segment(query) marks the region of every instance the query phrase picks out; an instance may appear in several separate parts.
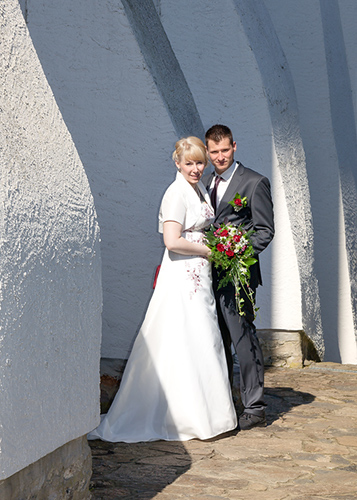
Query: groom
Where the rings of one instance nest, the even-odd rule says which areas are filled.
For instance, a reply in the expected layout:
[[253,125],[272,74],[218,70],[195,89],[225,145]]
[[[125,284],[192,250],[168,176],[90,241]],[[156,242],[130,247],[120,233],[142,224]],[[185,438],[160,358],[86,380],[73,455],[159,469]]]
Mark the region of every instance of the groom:
[[[205,180],[206,187],[211,196],[212,204],[215,210],[215,223],[227,222],[236,225],[243,225],[247,230],[251,229],[255,231],[251,239],[258,262],[250,267],[250,286],[254,292],[258,286],[262,284],[259,262],[259,254],[268,246],[274,235],[274,226],[273,207],[269,182],[267,178],[252,170],[244,167],[240,162],[233,159],[237,148],[230,129],[223,125],[214,125],[205,134],[206,145],[210,160],[216,171]],[[241,430],[247,430],[257,426],[266,426],[264,393],[264,360],[253,322],[254,318],[253,306],[247,296],[243,295],[245,316],[240,316],[236,309],[235,290],[231,283],[218,290],[220,276],[213,266],[213,288],[216,300],[218,320],[224,344],[229,374],[231,384],[233,379],[233,362],[231,343],[233,343],[240,365],[240,389],[244,412],[239,418],[239,426]],[[237,193],[242,197],[247,197],[247,206],[236,212],[229,203]]]

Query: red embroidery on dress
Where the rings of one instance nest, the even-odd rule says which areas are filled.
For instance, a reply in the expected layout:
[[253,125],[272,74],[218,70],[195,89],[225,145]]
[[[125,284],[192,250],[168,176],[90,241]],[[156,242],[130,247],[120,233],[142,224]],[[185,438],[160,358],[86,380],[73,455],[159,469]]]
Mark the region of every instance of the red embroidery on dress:
[[[202,286],[201,279],[203,268],[209,265],[208,260],[203,257],[196,256],[191,259],[187,259],[185,265],[186,265],[187,277],[193,284],[193,289],[190,293],[190,299],[192,299]],[[191,242],[204,245],[204,234],[197,228],[195,228],[185,231],[186,239]],[[213,217],[214,213],[207,203],[203,202],[201,206],[201,223],[198,227],[205,227]]]
[[[191,260],[187,259],[185,264],[187,268],[187,278],[191,281],[193,285],[193,289],[190,293],[190,298],[192,299],[194,295],[202,286],[201,279],[201,275],[203,267],[208,264],[205,258],[197,256]],[[186,231],[186,237],[188,241],[195,243],[203,244],[203,233],[190,231]]]
[[[192,299],[194,295],[202,286],[200,274],[202,269],[204,265],[204,259],[199,257],[199,261],[195,267],[187,269],[187,275],[188,279],[192,281],[193,285],[193,289],[190,293],[190,298]],[[188,262],[186,265],[189,266]]]
[[205,204],[202,204],[202,214],[205,218],[210,219],[213,217],[214,217],[214,212],[209,206],[207,203],[203,203]]

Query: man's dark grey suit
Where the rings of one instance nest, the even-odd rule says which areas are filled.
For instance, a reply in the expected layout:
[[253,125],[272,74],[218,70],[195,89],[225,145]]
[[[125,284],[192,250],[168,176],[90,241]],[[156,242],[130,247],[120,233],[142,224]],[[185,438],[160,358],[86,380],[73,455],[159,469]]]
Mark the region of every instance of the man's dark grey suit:
[[[261,348],[257,338],[254,323],[254,313],[252,305],[248,298],[244,297],[244,308],[245,316],[239,316],[236,307],[234,286],[230,284],[218,290],[219,276],[217,270],[213,267],[213,288],[216,301],[218,320],[221,331],[225,349],[230,380],[233,381],[233,360],[231,348],[232,341],[240,364],[240,386],[242,402],[246,412],[260,416],[264,414],[265,405],[264,400],[264,363]],[[239,162],[237,167],[223,197],[216,210],[215,222],[219,224],[225,222],[236,225],[243,225],[246,230],[252,229],[255,231],[251,238],[257,261],[250,269],[251,276],[250,285],[255,295],[255,290],[262,283],[259,259],[259,254],[268,246],[274,235],[274,219],[270,185],[269,180],[260,174],[244,166]],[[241,197],[247,197],[247,206],[236,213],[229,203],[238,192]],[[214,173],[204,178],[204,183],[209,191]]]

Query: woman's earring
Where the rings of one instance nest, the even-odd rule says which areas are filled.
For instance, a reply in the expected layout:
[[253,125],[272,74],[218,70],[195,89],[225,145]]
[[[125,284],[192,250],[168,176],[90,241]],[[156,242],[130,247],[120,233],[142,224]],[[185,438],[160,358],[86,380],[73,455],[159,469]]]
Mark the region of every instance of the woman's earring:
[[181,168],[179,167],[177,167],[178,172],[181,172]]

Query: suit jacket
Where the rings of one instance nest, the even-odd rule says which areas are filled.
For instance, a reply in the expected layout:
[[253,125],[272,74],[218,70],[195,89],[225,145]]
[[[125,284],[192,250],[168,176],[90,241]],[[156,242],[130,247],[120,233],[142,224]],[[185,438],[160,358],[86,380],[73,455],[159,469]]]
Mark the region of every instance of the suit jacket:
[[[260,252],[266,248],[273,238],[274,234],[274,219],[270,185],[269,180],[260,174],[244,166],[238,162],[238,167],[235,172],[220,203],[217,208],[215,222],[220,224],[227,220],[227,223],[237,225],[243,225],[246,230],[254,229],[255,233],[250,237],[255,251],[255,256],[258,260],[250,269],[251,276],[250,283],[251,288],[255,289],[262,281],[259,262],[259,256]],[[228,202],[233,200],[237,192],[242,197],[247,197],[247,206],[236,212]],[[214,173],[205,178],[205,186],[209,189]]]

